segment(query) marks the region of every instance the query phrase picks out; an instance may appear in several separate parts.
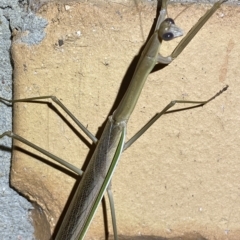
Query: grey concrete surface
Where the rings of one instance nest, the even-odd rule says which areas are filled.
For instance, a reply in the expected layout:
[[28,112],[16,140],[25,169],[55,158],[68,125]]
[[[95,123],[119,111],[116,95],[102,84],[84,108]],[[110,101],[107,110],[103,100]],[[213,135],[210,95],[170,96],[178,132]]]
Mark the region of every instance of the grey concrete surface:
[[[34,13],[29,11],[29,9],[36,11],[44,3],[48,0],[23,0],[0,0],[0,96],[8,99],[12,99],[12,67],[10,51],[11,43],[11,31],[15,28],[29,33],[20,40],[28,44],[38,44],[44,37],[44,29],[47,24],[46,20],[37,17]],[[0,240],[11,239],[34,239],[33,234],[33,227],[32,227],[28,212],[32,207],[30,203],[16,192],[9,186],[9,176],[11,157],[11,140],[5,137],[0,140]],[[12,108],[0,102],[0,134],[8,130],[12,130]],[[232,0],[231,2],[235,4],[240,4],[239,0]],[[198,1],[188,0],[184,2],[200,2]],[[202,1],[206,3],[210,1]],[[180,0],[176,2],[183,2]],[[30,3],[30,9],[28,6]]]
[[[8,99],[12,99],[12,67],[10,50],[11,44],[11,33],[14,28],[23,31],[27,31],[28,33],[21,41],[27,44],[37,44],[45,37],[44,28],[47,24],[46,20],[40,18],[28,11],[26,6],[27,2],[23,0],[0,0],[0,96]],[[34,230],[31,223],[31,219],[29,217],[29,210],[33,207],[30,203],[16,192],[9,186],[10,163],[11,157],[11,139],[5,137],[0,140],[0,240],[34,239],[33,234]],[[0,102],[0,134],[8,130],[12,130],[12,108]]]

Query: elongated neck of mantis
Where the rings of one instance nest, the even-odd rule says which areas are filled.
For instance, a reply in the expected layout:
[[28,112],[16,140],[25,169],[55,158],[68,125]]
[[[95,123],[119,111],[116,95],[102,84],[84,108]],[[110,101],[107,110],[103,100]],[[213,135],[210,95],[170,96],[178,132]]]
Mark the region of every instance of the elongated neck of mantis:
[[146,45],[142,53],[131,81],[129,86],[127,90],[118,107],[113,114],[113,120],[116,122],[128,121],[128,120],[134,109],[138,100],[145,82],[148,76],[152,70],[156,63],[156,60],[158,55],[158,51],[160,46],[160,42],[157,35],[157,32],[155,32],[150,39]]

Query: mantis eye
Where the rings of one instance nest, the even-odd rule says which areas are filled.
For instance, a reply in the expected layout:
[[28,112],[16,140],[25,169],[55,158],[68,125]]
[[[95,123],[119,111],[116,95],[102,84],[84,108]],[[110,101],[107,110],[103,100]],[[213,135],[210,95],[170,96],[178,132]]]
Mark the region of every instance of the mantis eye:
[[174,34],[171,32],[165,32],[167,33],[163,33],[162,38],[164,41],[168,41],[173,39],[174,38]]
[[159,38],[165,41],[169,41],[173,39],[182,35],[183,33],[181,29],[176,26],[174,20],[171,18],[166,18],[161,24],[159,30],[158,29],[158,34]]

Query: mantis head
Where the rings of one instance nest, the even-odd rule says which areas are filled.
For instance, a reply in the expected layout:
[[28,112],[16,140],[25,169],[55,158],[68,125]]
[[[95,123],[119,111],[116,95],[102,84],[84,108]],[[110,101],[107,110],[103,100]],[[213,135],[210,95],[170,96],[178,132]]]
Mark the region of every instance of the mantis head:
[[174,20],[171,18],[166,18],[161,24],[158,30],[158,35],[159,39],[166,41],[169,41],[175,38],[183,35],[183,31],[177,26],[175,24]]

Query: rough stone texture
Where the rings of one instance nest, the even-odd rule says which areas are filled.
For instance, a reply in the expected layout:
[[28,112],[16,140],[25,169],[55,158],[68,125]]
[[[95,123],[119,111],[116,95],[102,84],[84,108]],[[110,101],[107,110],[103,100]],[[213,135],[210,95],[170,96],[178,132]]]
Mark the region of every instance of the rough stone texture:
[[[11,46],[11,35],[13,30],[17,29],[25,32],[29,33],[19,40],[29,44],[40,42],[44,37],[44,25],[46,25],[46,21],[38,17],[34,14],[26,11],[23,6],[27,2],[23,0],[20,7],[18,0],[0,0],[0,96],[8,99],[12,98],[12,66],[10,50]],[[24,239],[28,240],[33,239],[33,234],[34,230],[32,224],[30,211],[32,207],[31,203],[11,188],[9,184],[9,177],[11,158],[11,139],[4,137],[0,139],[0,239],[6,239],[11,240],[20,239]],[[2,102],[0,102],[0,135],[5,131],[11,130],[12,126],[12,110],[11,106],[8,106]]]
[[[113,179],[113,189],[116,207],[119,233],[125,236],[160,236],[156,238],[187,239],[188,233],[197,236],[191,239],[239,239],[240,231],[239,181],[240,175],[239,146],[240,142],[239,121],[239,54],[240,50],[239,33],[234,26],[239,26],[239,8],[224,5],[213,17],[177,59],[161,71],[153,73],[149,77],[138,104],[129,122],[128,129],[128,137],[132,135],[157,112],[173,99],[207,100],[227,84],[231,85],[228,91],[203,108],[167,115],[157,122],[148,132],[123,154]],[[136,6],[134,1],[118,2],[91,1],[79,3],[59,4],[52,3],[41,7],[39,14],[48,20],[49,24],[46,30],[47,36],[40,45],[30,47],[20,43],[15,43],[12,50],[15,67],[15,98],[22,98],[49,95],[56,95],[75,115],[92,133],[97,133],[114,103],[123,78],[127,81],[126,71],[146,39],[155,16],[155,4],[150,2]],[[26,196],[40,205],[47,216],[53,231],[77,177],[34,150],[15,141],[12,171],[12,184]],[[84,135],[75,131],[76,125],[72,123],[74,131],[65,123],[70,118],[57,107],[59,114],[46,104],[20,103],[15,105],[14,112],[15,122],[14,131],[43,148],[80,167],[90,158],[89,149],[83,142]],[[169,6],[169,16],[177,16],[176,23],[187,32],[191,27],[205,12],[209,5],[193,5],[188,8],[179,4]],[[99,239],[104,237],[103,229],[102,211],[100,207],[85,239]],[[180,40],[176,40],[164,45],[160,52],[167,56]]]

